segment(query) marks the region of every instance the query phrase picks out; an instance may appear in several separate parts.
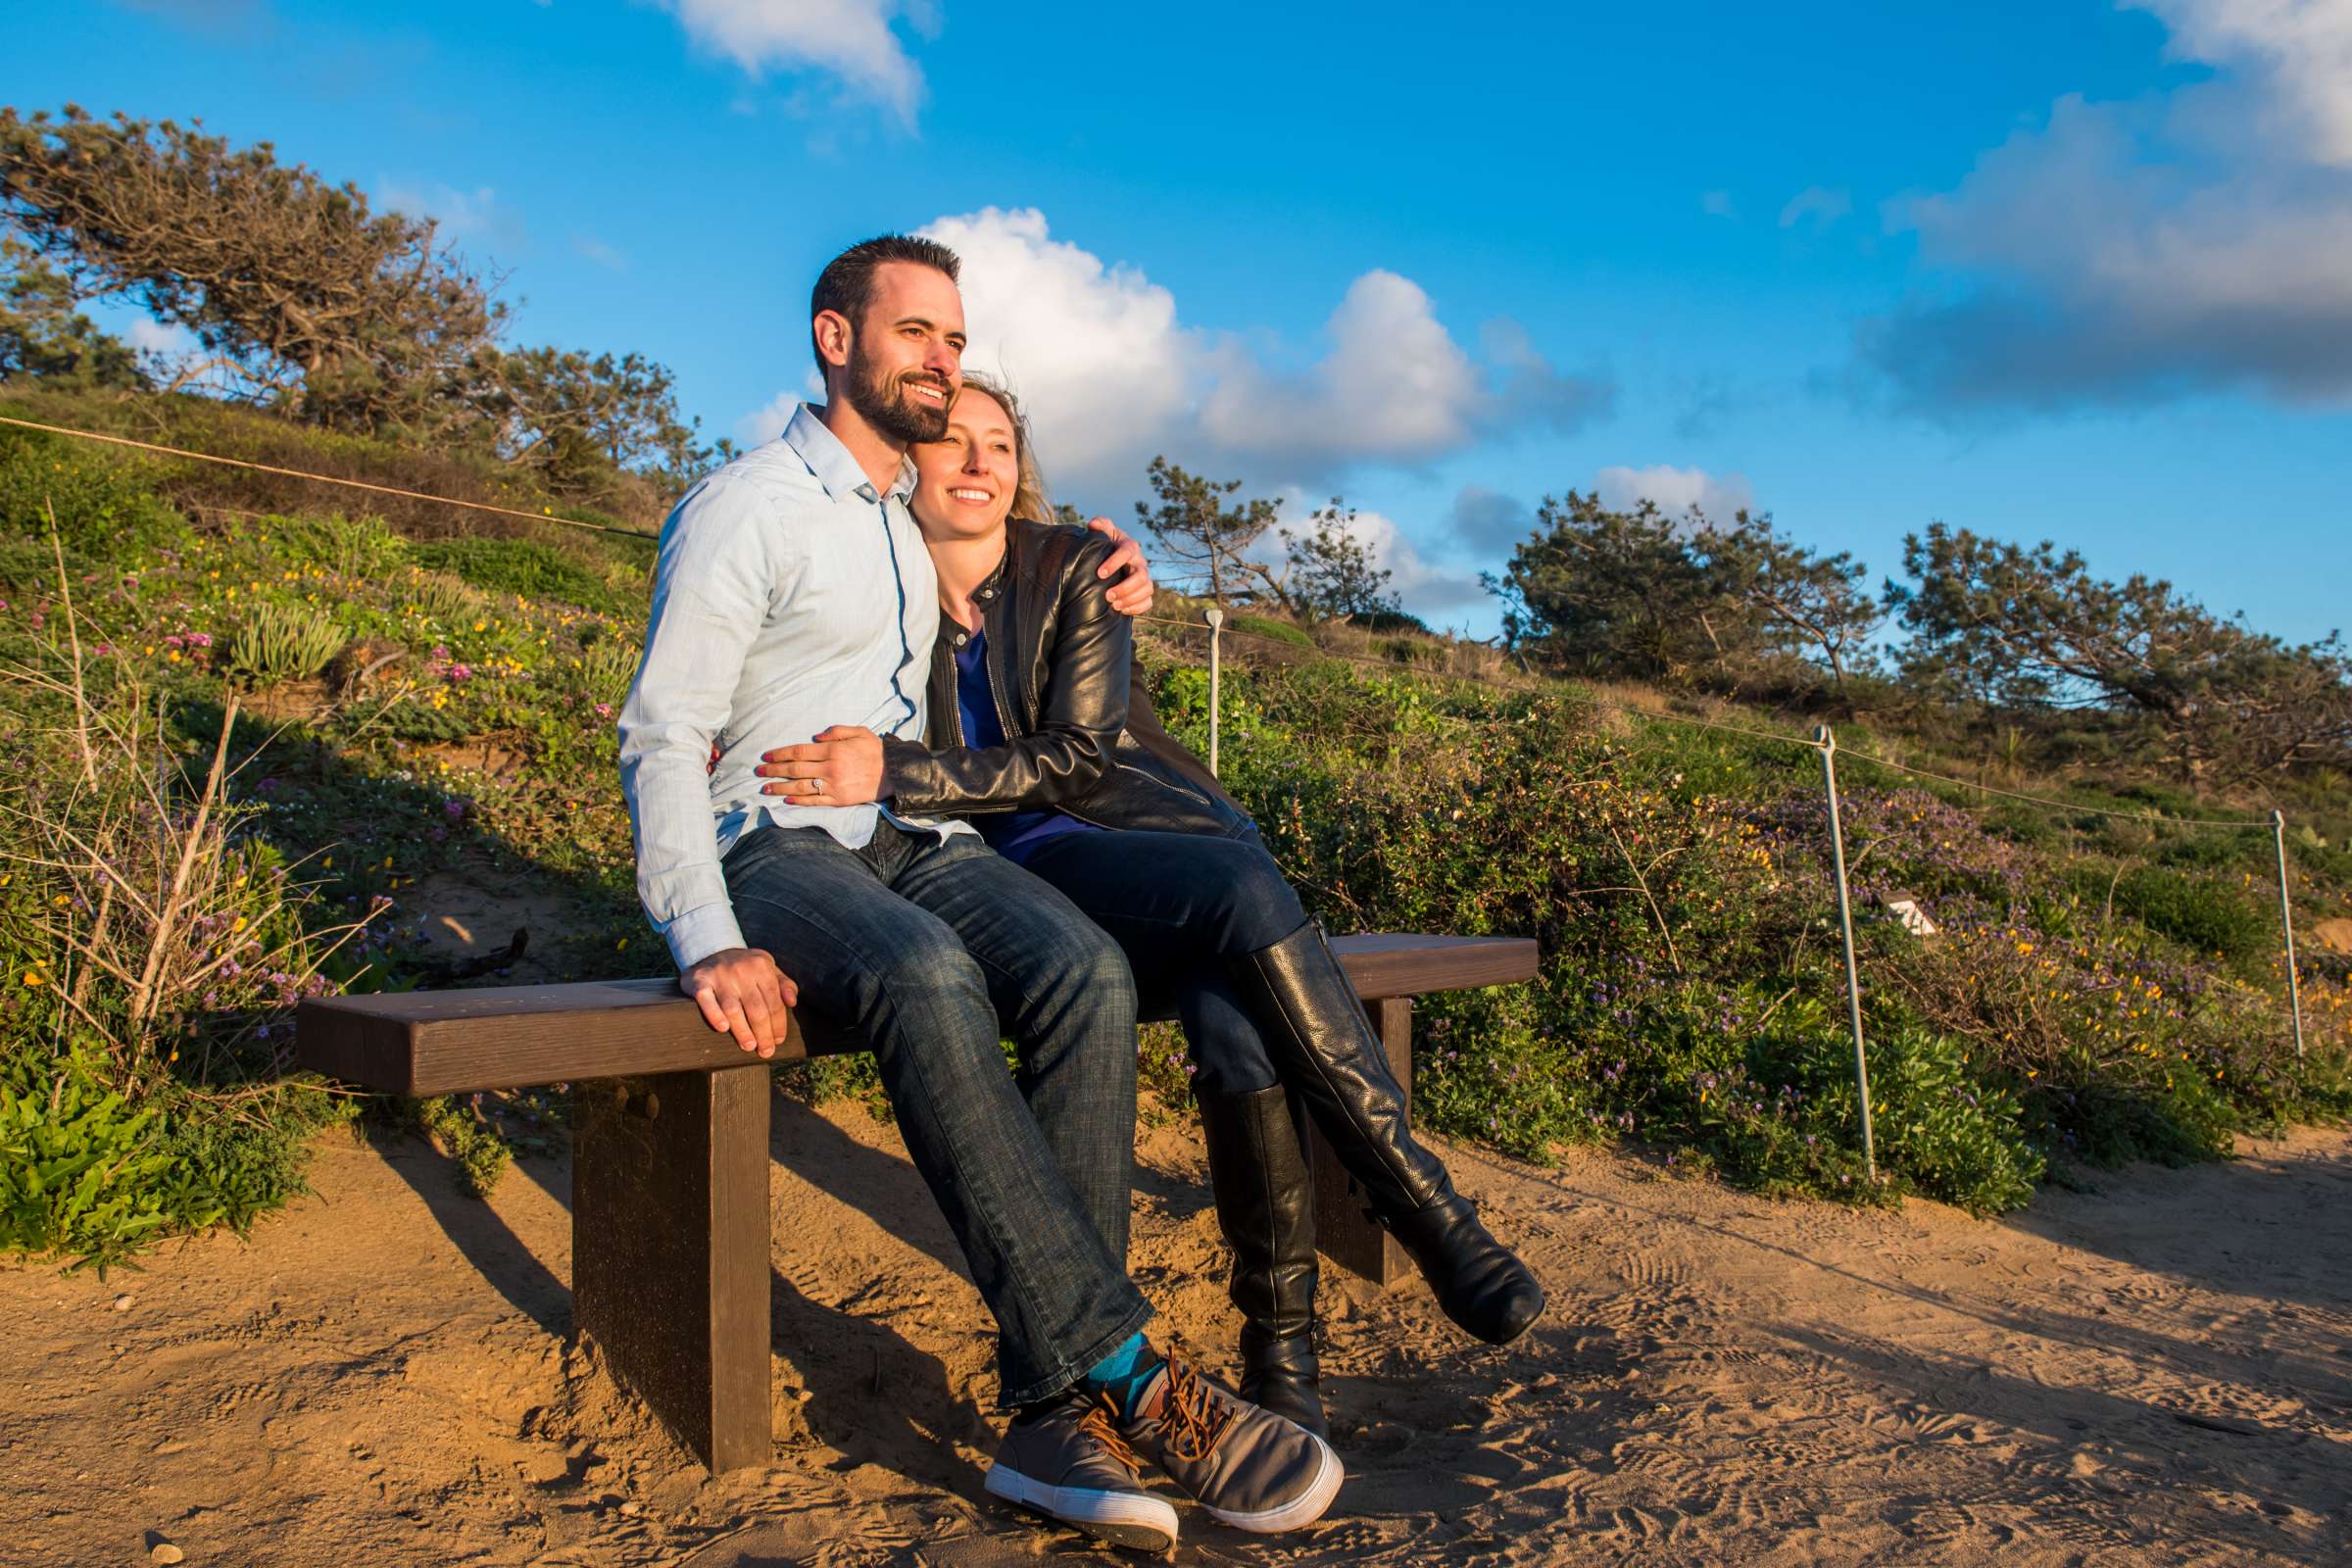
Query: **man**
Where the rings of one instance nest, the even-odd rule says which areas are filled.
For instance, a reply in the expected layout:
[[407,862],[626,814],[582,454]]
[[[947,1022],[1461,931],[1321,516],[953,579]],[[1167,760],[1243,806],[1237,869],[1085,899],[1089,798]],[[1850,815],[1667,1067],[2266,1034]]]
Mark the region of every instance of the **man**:
[[[965,824],[898,816],[877,760],[856,807],[766,798],[755,771],[764,748],[815,736],[846,711],[874,734],[919,739],[938,601],[929,554],[895,486],[908,444],[941,437],[959,379],[964,335],[956,255],[929,240],[890,235],[852,247],[824,269],[811,299],[811,333],[826,402],[798,408],[784,434],[699,482],[663,525],[644,659],[620,719],[622,784],[633,815],[640,895],[707,1020],[763,1057],[773,1054],[796,1004],[857,1029],[871,1048],[910,1155],[944,1211],[999,1330],[1001,1399],[1015,1412],[988,1490],[1118,1544],[1164,1551],[1175,1542],[1175,1512],[1141,1487],[1132,1451],[1141,1448],[1219,1519],[1249,1530],[1289,1530],[1321,1516],[1342,1477],[1327,1445],[1154,1352],[1140,1332],[1152,1311],[1125,1273],[1134,1114],[1134,987],[1115,946],[1057,892],[994,855]],[[1006,1073],[998,1040],[1007,1030],[1022,1047],[1018,1075]]]

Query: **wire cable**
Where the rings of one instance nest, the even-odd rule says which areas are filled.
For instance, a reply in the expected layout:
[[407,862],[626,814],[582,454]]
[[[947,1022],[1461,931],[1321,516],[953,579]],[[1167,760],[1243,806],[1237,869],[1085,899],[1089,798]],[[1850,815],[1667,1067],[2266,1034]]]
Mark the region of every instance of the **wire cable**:
[[438,496],[401,488],[192,451],[128,438],[0,416],[0,423],[59,435],[64,435],[147,452],[447,506],[621,536],[649,544],[659,542],[655,534],[501,506]]

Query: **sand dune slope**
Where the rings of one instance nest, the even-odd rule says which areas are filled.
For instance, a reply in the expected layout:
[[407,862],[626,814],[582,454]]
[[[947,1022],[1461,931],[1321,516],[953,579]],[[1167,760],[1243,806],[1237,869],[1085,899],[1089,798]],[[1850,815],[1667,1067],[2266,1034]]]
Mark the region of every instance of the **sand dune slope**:
[[[1206,1563],[2269,1564],[2352,1561],[2352,1137],[2310,1132],[2223,1167],[2120,1174],[2099,1194],[2049,1194],[2023,1219],[1986,1225],[1925,1203],[1888,1216],[1758,1200],[1604,1154],[1548,1173],[1462,1152],[1456,1170],[1501,1233],[1521,1240],[1554,1295],[1547,1320],[1509,1350],[1464,1342],[1418,1285],[1384,1297],[1341,1280],[1329,1292],[1328,1392],[1350,1478],[1330,1519],[1278,1541],[1236,1536],[1188,1511],[1180,1558]],[[126,1564],[167,1540],[197,1564],[405,1564],[986,1565],[1081,1554],[1076,1539],[1037,1529],[984,1497],[978,1474],[993,1445],[989,1336],[942,1224],[888,1127],[851,1104],[819,1111],[779,1101],[774,1164],[778,1444],[770,1468],[710,1481],[564,1338],[569,1258],[565,1168],[534,1161],[483,1204],[458,1195],[447,1161],[418,1143],[322,1148],[312,1199],[242,1243],[207,1238],[104,1281],[25,1267],[0,1271],[0,1565]],[[1173,1336],[1222,1370],[1232,1335],[1214,1226],[1189,1132],[1171,1125],[1143,1141],[1135,1268]]]

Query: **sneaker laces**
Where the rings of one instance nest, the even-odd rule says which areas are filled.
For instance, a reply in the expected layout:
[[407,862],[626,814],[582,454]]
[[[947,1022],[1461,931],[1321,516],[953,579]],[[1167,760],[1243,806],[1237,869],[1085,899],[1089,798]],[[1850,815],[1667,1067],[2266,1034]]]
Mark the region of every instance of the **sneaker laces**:
[[1166,1450],[1183,1461],[1197,1463],[1206,1459],[1230,1429],[1239,1411],[1189,1365],[1172,1357],[1167,1362],[1168,1385],[1166,1410]]
[[1097,1442],[1111,1457],[1137,1479],[1141,1479],[1141,1458],[1116,1429],[1112,1420],[1113,1408],[1110,1396],[1106,1394],[1093,1403],[1080,1422],[1080,1431]]

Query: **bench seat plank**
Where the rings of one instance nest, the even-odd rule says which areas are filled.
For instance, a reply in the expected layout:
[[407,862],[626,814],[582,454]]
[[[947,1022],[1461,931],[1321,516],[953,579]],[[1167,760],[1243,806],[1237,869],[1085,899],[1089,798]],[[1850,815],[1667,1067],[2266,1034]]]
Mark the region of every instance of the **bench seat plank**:
[[[710,1029],[668,977],[566,984],[333,997],[302,1002],[297,1016],[298,1056],[304,1065],[343,1081],[410,1098],[675,1071],[714,1071],[745,1064],[732,1038]],[[1372,934],[1334,939],[1334,946],[1363,1001],[1524,981],[1537,973],[1537,947],[1532,939]],[[863,1050],[858,1038],[796,1012],[777,1062]]]

